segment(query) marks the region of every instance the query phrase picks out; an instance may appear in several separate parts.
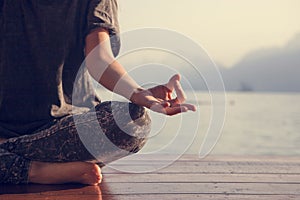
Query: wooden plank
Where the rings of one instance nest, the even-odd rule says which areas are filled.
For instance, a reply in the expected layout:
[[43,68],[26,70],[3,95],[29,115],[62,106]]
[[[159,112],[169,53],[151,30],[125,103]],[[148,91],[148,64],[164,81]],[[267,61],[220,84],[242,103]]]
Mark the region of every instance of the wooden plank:
[[119,183],[109,183],[109,190],[102,190],[102,194],[166,194],[243,194],[248,195],[252,194],[261,195],[300,195],[299,184],[285,184],[263,183],[242,183],[244,184],[236,183],[179,183],[133,183],[129,184]]
[[225,163],[232,164],[248,164],[250,163],[254,165],[276,165],[274,166],[281,165],[300,165],[300,162],[292,160],[288,160],[282,161],[278,160],[278,161],[273,160],[271,161],[261,160],[255,161],[251,161],[243,160],[245,161],[238,160],[220,161],[214,160],[216,161],[204,160],[178,160],[174,161],[162,160],[123,160],[122,161],[118,161],[107,165],[108,166],[121,166],[126,165],[130,166],[139,165],[146,165],[150,164],[157,165],[171,165],[175,163],[177,163],[180,165],[182,165],[186,163],[196,163],[200,164],[205,163],[209,163],[212,165],[221,165]]
[[210,200],[268,200],[299,200],[300,196],[294,195],[237,195],[215,194],[168,194],[134,195],[68,195],[52,196],[48,198],[43,195],[38,195],[26,194],[24,195],[10,195],[0,196],[2,200],[139,200],[143,199],[147,200],[151,199],[168,200],[180,200],[184,199],[191,200],[199,199]]
[[[3,194],[17,194],[36,193],[41,193],[49,191],[56,191],[60,192],[72,190],[73,191],[81,191],[81,189],[85,190],[85,189],[97,191],[99,191],[99,188],[97,187],[86,187],[85,185],[77,184],[68,184],[52,185],[34,184],[30,184],[12,185],[0,184],[0,195]],[[106,188],[107,187],[105,183],[100,186]]]
[[118,163],[124,161],[140,161],[167,161],[174,160],[174,158],[178,158],[175,160],[180,162],[191,161],[195,161],[202,162],[200,161],[209,162],[220,162],[237,161],[256,162],[282,162],[280,163],[293,162],[300,163],[300,156],[281,156],[273,155],[275,156],[261,155],[210,155],[204,158],[199,158],[199,156],[194,154],[172,155],[164,154],[154,155],[148,154],[144,154],[142,155],[137,155],[129,156],[123,159],[121,159],[117,161]]
[[183,174],[180,173],[176,174],[104,174],[104,181],[108,183],[112,183],[116,182],[123,183],[134,183],[139,182],[158,183],[156,182],[165,183],[204,183],[208,182],[215,183],[257,183],[261,182],[262,183],[290,183],[296,184],[296,183],[300,184],[300,175],[293,175],[271,174],[212,174]]
[[[300,198],[300,196],[292,195],[232,195],[216,194],[210,195],[212,194],[183,194],[177,195],[171,194],[159,194],[155,195],[120,195],[112,196],[111,195],[112,199],[118,200],[139,200],[143,199],[147,200],[151,199],[170,200],[182,200],[184,199],[191,200],[199,199],[204,200],[236,200],[295,200]],[[111,196],[103,196],[103,200],[108,199],[106,200],[111,200],[109,197]]]
[[291,157],[292,156],[284,157],[280,156],[280,157],[276,156],[272,157],[260,156],[255,157],[249,156],[226,156],[222,157],[216,156],[211,156],[204,159],[199,159],[195,154],[194,156],[190,155],[183,155],[183,156],[179,158],[166,155],[159,156],[154,158],[155,157],[145,155],[145,157],[127,157],[123,159],[121,159],[112,163],[112,165],[127,165],[146,164],[153,163],[160,164],[167,163],[165,164],[180,163],[186,163],[190,162],[201,163],[210,163],[214,164],[231,163],[242,163],[265,164],[274,165],[282,164],[280,165],[291,164],[300,164],[300,156],[295,157],[297,156]]
[[165,173],[210,173],[217,174],[215,173],[224,174],[260,174],[272,174],[276,173],[287,174],[300,174],[300,163],[279,163],[257,162],[203,162],[199,162],[192,161],[188,162],[175,162],[169,166],[165,166],[160,163],[150,162],[147,164],[142,165],[142,164],[137,165],[131,164],[119,164],[112,165],[103,168],[103,173],[122,173],[122,171],[129,172],[146,172]]
[[127,195],[160,194],[215,194],[256,195],[300,195],[299,184],[266,183],[191,183],[125,183],[110,183],[105,187],[101,186],[97,188],[93,187],[85,187],[76,189],[60,190],[51,190],[39,192],[40,195],[49,196],[70,195],[93,195],[97,194],[114,195]]

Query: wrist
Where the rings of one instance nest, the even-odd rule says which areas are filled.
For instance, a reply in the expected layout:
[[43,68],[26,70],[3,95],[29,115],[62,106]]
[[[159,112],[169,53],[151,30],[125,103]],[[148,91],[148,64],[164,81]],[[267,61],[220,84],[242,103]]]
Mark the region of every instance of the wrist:
[[137,99],[139,98],[137,98],[140,93],[146,90],[147,89],[141,88],[138,88],[134,89],[134,90],[129,100],[133,103],[138,103]]

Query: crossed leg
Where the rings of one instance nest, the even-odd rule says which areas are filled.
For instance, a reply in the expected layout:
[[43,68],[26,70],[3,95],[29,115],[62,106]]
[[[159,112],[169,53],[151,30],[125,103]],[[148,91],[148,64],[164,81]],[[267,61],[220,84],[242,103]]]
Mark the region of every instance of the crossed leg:
[[[51,127],[33,134],[10,139],[0,144],[0,183],[11,183],[15,184],[33,182],[31,183],[54,184],[73,182],[94,185],[100,183],[102,178],[100,167],[96,163],[101,161],[105,164],[139,151],[145,143],[146,137],[150,131],[150,120],[144,108],[133,104],[117,102],[105,102],[95,107],[95,112],[90,112],[75,116],[68,116],[59,120]],[[86,162],[93,161],[94,163]]]

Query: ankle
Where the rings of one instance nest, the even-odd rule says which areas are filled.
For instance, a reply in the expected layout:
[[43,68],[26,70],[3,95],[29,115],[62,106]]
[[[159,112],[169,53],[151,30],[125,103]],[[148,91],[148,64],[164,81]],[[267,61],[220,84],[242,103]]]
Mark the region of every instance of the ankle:
[[29,182],[36,183],[37,183],[38,180],[40,176],[45,174],[43,174],[43,170],[45,167],[46,163],[39,162],[35,161],[34,160],[31,164],[28,174],[29,180]]

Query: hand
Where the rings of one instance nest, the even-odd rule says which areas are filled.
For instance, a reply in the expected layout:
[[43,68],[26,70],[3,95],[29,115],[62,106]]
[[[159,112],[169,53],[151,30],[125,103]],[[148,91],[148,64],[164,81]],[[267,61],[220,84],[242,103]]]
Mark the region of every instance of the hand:
[[[130,100],[134,103],[139,105],[144,106],[156,112],[163,113],[167,115],[173,115],[191,110],[192,111],[196,111],[196,107],[191,104],[184,104],[186,97],[182,88],[180,84],[180,75],[177,74],[172,77],[167,84],[161,85],[145,90],[141,89],[137,91],[131,96]],[[177,97],[172,99],[172,94],[175,89]]]

